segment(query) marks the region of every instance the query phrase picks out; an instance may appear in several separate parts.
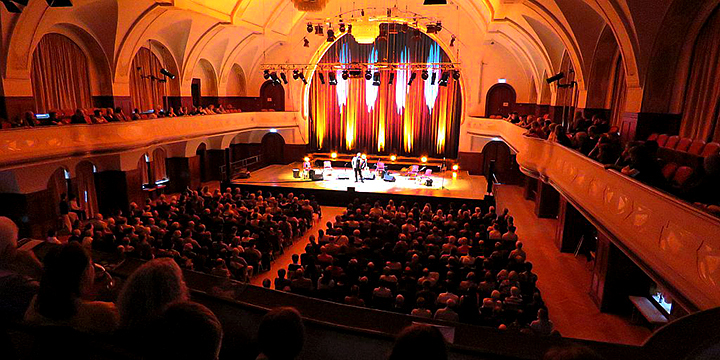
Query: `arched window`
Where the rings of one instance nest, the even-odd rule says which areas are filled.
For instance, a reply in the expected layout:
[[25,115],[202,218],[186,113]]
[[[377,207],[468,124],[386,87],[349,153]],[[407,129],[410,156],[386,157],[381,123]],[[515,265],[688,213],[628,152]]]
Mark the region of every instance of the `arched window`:
[[133,60],[132,67],[130,73],[130,90],[133,107],[143,112],[160,108],[164,108],[164,101],[167,91],[167,79],[159,72],[163,67],[158,58],[148,48],[142,47],[138,52]]
[[72,110],[78,108],[92,108],[91,84],[89,79],[87,58],[84,52],[71,39],[59,34],[46,34],[39,42],[33,54],[31,77],[36,108],[36,112],[43,113],[53,110]]
[[720,141],[720,6],[710,17],[700,32],[694,47],[691,63],[687,89],[686,89],[681,126],[681,136],[710,141]]
[[227,96],[246,96],[246,80],[244,72],[241,67],[236,64],[231,68],[227,84]]

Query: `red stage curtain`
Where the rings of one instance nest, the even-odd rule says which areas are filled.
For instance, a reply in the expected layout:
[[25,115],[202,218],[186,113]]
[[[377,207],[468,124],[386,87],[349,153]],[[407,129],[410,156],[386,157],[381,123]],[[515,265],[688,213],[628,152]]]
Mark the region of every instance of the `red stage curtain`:
[[681,136],[709,141],[720,141],[720,8],[718,8],[705,25],[699,35],[695,45],[688,84],[686,92],[680,132]]
[[33,56],[31,75],[37,113],[45,113],[51,110],[66,110],[80,108],[92,108],[92,101],[86,54],[71,40],[61,34],[46,34],[39,42]]
[[[327,84],[321,84],[317,71],[312,79],[310,95],[311,146],[320,151],[359,151],[374,154],[424,155],[455,158],[457,154],[462,107],[459,81],[455,80],[450,76],[447,87],[437,85],[443,75],[439,69],[429,72],[428,80],[424,81],[419,70],[412,85],[408,86],[411,71],[386,68],[374,68],[380,72],[381,86],[376,87],[364,78],[342,80],[340,68],[336,71],[338,86],[330,86],[328,71],[323,73]],[[358,44],[351,35],[344,36],[333,45],[319,63],[344,63],[346,68],[353,68],[351,62],[406,63],[450,62],[449,58],[431,38],[405,26],[382,24],[381,35],[373,44]],[[436,75],[435,86],[431,84],[433,71]],[[393,85],[389,84],[391,73],[394,77]]]
[[166,92],[166,87],[167,83],[160,83],[157,78],[164,77],[159,73],[163,67],[158,59],[148,48],[142,47],[138,52],[133,60],[130,75],[130,86],[131,100],[134,108],[138,109],[142,112],[164,108],[163,102]]

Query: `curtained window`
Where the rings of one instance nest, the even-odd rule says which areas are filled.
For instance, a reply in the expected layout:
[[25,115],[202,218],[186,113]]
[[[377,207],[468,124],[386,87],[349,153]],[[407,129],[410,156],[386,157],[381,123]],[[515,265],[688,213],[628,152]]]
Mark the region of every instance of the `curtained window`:
[[166,164],[166,152],[162,149],[157,149],[153,152],[152,171],[154,182],[156,182],[167,179]]
[[98,212],[96,191],[95,190],[95,174],[96,170],[94,165],[88,162],[84,162],[77,166],[77,171],[78,203],[81,208],[85,210],[88,219],[93,218]]
[[695,44],[690,69],[688,84],[686,91],[681,126],[681,136],[710,141],[720,141],[720,6],[709,19],[700,32]]
[[166,95],[166,88],[167,82],[158,81],[163,77],[160,72],[163,67],[161,63],[155,55],[148,48],[142,47],[138,52],[133,60],[130,75],[130,89],[132,106],[143,112],[164,107],[164,99]]
[[47,34],[39,42],[33,54],[31,77],[37,113],[45,113],[51,110],[72,110],[78,108],[92,108],[92,98],[88,70],[87,57],[79,47],[70,39],[60,34]]

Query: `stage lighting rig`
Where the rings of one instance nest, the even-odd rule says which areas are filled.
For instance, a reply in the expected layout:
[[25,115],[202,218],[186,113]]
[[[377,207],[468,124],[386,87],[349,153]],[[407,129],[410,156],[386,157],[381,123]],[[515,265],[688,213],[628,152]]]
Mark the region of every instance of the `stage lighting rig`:
[[456,37],[453,35],[451,38],[450,44],[449,45],[450,47],[454,47],[455,41],[456,41]]
[[348,80],[349,76],[349,72],[347,70],[343,70],[341,75],[343,80]]
[[454,70],[452,75],[454,80],[459,80],[460,78],[460,71],[458,70]]
[[429,78],[429,74],[427,70],[423,70],[422,73],[421,78],[425,81]]
[[459,170],[459,166],[458,164],[455,164],[452,166],[452,170],[456,172]]
[[307,81],[303,73],[301,72],[299,75],[300,80],[306,85],[307,85]]
[[271,74],[270,72],[270,78],[272,79],[273,83],[273,85],[280,85],[281,82],[279,78],[278,77],[276,72],[272,72]]
[[437,73],[435,72],[432,73],[431,81],[431,85],[435,85],[436,83],[437,77]]
[[339,30],[342,34],[343,33],[346,31],[346,27],[345,23],[342,22],[342,19],[341,22],[339,24]]
[[336,159],[338,156],[337,152],[332,152],[331,154],[331,158],[334,159]]
[[328,29],[327,34],[327,42],[331,43],[335,41],[336,39],[334,32],[332,29]]
[[270,79],[271,75],[270,77],[270,71],[267,69],[266,68],[263,72],[263,78],[266,80]]
[[307,48],[310,47],[309,44],[309,40],[307,38],[303,38],[303,46]]
[[335,86],[333,85],[337,85],[338,82],[337,81],[336,75],[334,71],[330,71],[328,74],[329,78],[329,84]]
[[379,71],[376,71],[373,76],[373,86],[380,86],[381,84],[381,75]]
[[322,85],[325,85],[326,81],[325,83],[325,78],[323,73],[322,72],[318,72],[319,79]]
[[315,34],[320,36],[324,35],[323,25],[316,25],[315,28]]
[[428,160],[427,156],[422,156],[421,158],[421,162],[424,163],[426,163]]
[[314,31],[314,27],[312,23],[308,23],[306,29],[308,33],[312,33]]
[[373,76],[370,70],[366,70],[365,74],[365,78],[368,82],[369,81],[373,79]]
[[299,78],[299,72],[296,68],[294,71],[293,69],[293,76],[292,74],[293,80],[298,80]]
[[284,84],[288,84],[288,81],[285,73],[281,71],[280,76]]
[[393,155],[390,156],[390,160],[394,162],[395,161],[397,160],[397,156],[393,154]]
[[441,78],[439,82],[439,86],[447,87],[449,79],[450,78],[450,74],[448,71],[444,71]]
[[395,73],[393,72],[391,72],[389,78],[388,84],[390,85],[394,85],[393,84],[395,77]]

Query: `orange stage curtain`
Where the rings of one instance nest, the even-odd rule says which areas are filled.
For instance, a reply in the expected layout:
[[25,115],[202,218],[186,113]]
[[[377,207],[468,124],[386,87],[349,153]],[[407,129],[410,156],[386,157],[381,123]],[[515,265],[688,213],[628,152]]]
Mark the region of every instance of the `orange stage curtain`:
[[36,108],[36,112],[45,113],[51,110],[85,108],[92,107],[91,85],[89,80],[87,58],[81,49],[71,39],[59,34],[47,34],[39,42],[33,56],[31,75]]
[[[311,145],[314,149],[324,151],[366,152],[372,154],[396,154],[413,156],[424,155],[453,158],[457,156],[462,107],[459,81],[455,80],[450,76],[447,87],[437,86],[443,73],[437,68],[435,85],[431,85],[432,71],[428,82],[421,79],[421,70],[415,70],[417,76],[411,86],[407,85],[412,72],[388,68],[376,68],[380,73],[381,86],[374,87],[365,77],[345,80],[341,79],[342,71],[336,71],[338,84],[334,86],[330,85],[327,67],[323,72],[326,84],[322,84],[316,71],[310,86]],[[351,63],[386,62],[394,64],[450,62],[449,58],[431,38],[418,34],[409,27],[383,24],[380,31],[385,35],[378,38],[374,44],[358,44],[352,36],[346,35],[336,42],[324,56],[320,63],[342,63],[352,69]],[[390,75],[394,76],[394,83],[390,85]]]
[[166,95],[166,87],[167,83],[162,83],[157,80],[165,77],[160,74],[160,71],[163,67],[158,59],[148,48],[142,47],[138,52],[133,60],[130,75],[130,90],[133,107],[143,112],[164,107],[164,99]]
[[720,8],[718,8],[701,30],[695,45],[694,51],[685,98],[681,128],[681,136],[709,141],[720,141]]

